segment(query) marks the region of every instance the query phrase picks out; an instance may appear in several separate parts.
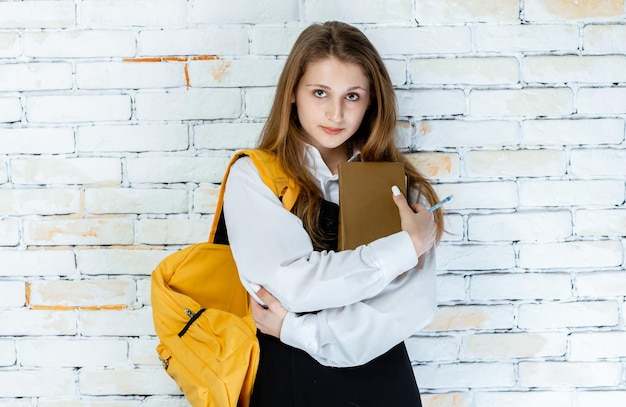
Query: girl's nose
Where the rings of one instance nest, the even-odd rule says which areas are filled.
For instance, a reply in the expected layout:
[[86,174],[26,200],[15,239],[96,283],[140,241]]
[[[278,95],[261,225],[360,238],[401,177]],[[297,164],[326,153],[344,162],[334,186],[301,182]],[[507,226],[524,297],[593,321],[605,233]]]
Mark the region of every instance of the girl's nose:
[[327,119],[336,122],[340,122],[343,117],[343,105],[342,100],[335,100],[327,104],[327,108],[326,115]]

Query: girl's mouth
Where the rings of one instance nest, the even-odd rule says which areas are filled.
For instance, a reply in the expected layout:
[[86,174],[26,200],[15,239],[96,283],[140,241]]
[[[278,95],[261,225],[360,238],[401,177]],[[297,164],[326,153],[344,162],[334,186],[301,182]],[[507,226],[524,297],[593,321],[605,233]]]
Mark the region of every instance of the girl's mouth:
[[336,135],[342,132],[343,129],[339,128],[335,128],[329,127],[321,126],[322,130],[326,133],[330,135]]

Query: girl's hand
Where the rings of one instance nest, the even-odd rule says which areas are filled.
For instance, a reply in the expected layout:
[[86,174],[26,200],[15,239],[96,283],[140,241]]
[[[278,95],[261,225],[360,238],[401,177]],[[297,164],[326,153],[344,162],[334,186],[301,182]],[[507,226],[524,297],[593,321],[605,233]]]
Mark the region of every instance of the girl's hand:
[[393,198],[399,210],[401,221],[401,226],[402,230],[407,231],[412,239],[415,250],[418,257],[432,248],[436,239],[436,226],[434,220],[433,214],[423,206],[418,204],[409,205],[405,197],[401,194],[399,190],[394,188]]
[[288,312],[276,298],[269,293],[266,289],[261,287],[255,294],[267,305],[267,309],[252,298],[252,315],[258,329],[263,333],[279,338],[283,322]]

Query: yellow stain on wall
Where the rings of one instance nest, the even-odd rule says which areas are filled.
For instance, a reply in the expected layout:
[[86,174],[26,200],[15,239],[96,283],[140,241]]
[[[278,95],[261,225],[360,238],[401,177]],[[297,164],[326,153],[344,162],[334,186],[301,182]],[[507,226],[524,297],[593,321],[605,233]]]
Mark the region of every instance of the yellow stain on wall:
[[624,14],[625,10],[625,4],[626,0],[544,0],[543,2],[548,12],[555,15],[559,15],[571,19],[582,19],[602,17],[620,16]]
[[[123,62],[138,63],[151,63],[174,62],[181,62],[185,63],[184,68],[185,82],[188,89],[190,86],[190,82],[188,66],[189,61],[195,61],[218,60],[222,59],[217,55],[202,55],[200,56],[193,56],[185,57],[175,56],[153,57],[149,57],[127,58],[123,59]],[[229,61],[228,65],[227,67],[231,66]]]

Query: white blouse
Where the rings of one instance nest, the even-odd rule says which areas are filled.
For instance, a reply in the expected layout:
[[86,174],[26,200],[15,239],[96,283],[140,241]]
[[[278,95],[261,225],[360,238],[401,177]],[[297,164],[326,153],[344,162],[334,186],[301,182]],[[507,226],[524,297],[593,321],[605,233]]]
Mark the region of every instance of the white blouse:
[[[289,312],[284,320],[280,337],[282,342],[305,351],[323,365],[339,367],[357,366],[368,362],[409,337],[430,321],[436,308],[436,269],[434,248],[417,259],[411,239],[407,232],[402,231],[351,250],[339,251],[315,251],[300,219],[285,209],[281,202],[264,183],[250,158],[244,156],[232,166],[227,181],[223,207],[230,245],[244,286],[254,296],[250,282],[263,286],[278,299]],[[317,181],[325,199],[339,204],[337,174],[332,174],[315,148],[308,145],[307,152],[309,169]]]

